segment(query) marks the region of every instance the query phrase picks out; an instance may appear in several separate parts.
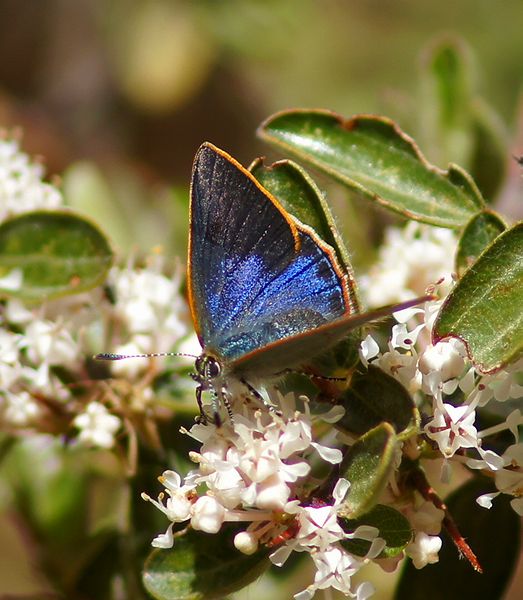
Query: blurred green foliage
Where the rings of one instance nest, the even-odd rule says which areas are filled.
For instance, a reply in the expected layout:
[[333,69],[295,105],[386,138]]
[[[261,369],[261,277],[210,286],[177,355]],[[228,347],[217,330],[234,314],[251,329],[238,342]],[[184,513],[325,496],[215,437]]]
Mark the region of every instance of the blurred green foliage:
[[467,59],[474,66],[469,86],[477,86],[509,123],[514,117],[514,108],[522,83],[523,38],[521,34],[523,7],[520,0],[422,3],[412,0],[224,0],[94,0],[33,2],[14,0],[0,0],[0,52],[6,59],[0,65],[0,124],[24,126],[30,150],[44,155],[55,173],[79,158],[94,159],[102,165],[134,160],[144,176],[160,175],[164,181],[186,182],[193,153],[204,138],[226,148],[242,162],[248,162],[262,147],[253,143],[252,133],[261,119],[278,109],[293,107],[327,107],[347,115],[359,112],[379,112],[398,120],[403,129],[414,135],[428,126],[426,114],[420,124],[415,107],[427,84],[419,81],[418,70],[427,57],[421,50],[434,43],[435,37],[454,32],[470,46]]
[[[508,159],[496,169],[485,169],[501,155],[492,150],[516,138],[518,104],[523,78],[523,6],[520,0],[423,3],[412,0],[224,0],[95,0],[31,2],[0,0],[0,53],[9,59],[0,62],[0,127],[23,127],[26,151],[44,156],[50,173],[64,173],[67,202],[103,221],[110,238],[125,252],[162,245],[167,252],[184,256],[186,243],[187,185],[194,150],[206,139],[226,149],[245,164],[268,150],[252,135],[261,120],[277,110],[292,107],[329,108],[347,116],[356,113],[386,114],[417,140],[428,159],[443,168],[451,160],[472,171],[484,194],[498,191]],[[375,210],[364,208],[373,218],[345,231],[350,240],[356,267],[371,261],[383,216],[375,223]],[[337,191],[329,197],[341,222],[354,222],[354,206],[336,198]],[[487,146],[475,142],[488,139]],[[362,208],[356,205],[360,221]]]

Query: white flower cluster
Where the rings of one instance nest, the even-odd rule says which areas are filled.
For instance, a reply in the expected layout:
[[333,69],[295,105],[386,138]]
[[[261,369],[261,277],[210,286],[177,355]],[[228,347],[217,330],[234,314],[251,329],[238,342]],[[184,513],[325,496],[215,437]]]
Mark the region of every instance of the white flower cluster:
[[[55,366],[74,370],[80,368],[81,354],[78,338],[74,333],[86,318],[87,305],[92,305],[94,300],[82,295],[47,303],[45,306],[29,306],[18,300],[5,301],[1,318],[0,345],[2,360],[0,367],[0,424],[9,429],[35,426],[59,405],[63,405],[71,396],[70,391],[54,373]],[[18,142],[2,133],[0,137],[0,222],[14,215],[37,209],[52,209],[62,207],[62,196],[57,188],[42,181],[44,173],[42,165],[34,162],[20,150]]]
[[358,278],[361,293],[368,307],[376,307],[391,303],[404,301],[424,294],[427,287],[440,278],[452,272],[454,257],[457,241],[455,234],[452,230],[424,225],[411,220],[404,228],[391,227],[386,229],[384,242],[380,247],[378,260],[369,270]]
[[[115,443],[115,436],[123,427],[116,402],[108,401],[99,385],[92,382],[90,388],[85,362],[101,346],[132,354],[142,352],[170,350],[188,330],[185,304],[180,293],[180,276],[168,277],[161,272],[163,265],[159,256],[153,256],[145,268],[113,268],[108,279],[114,298],[113,304],[101,288],[49,301],[39,305],[25,303],[18,299],[5,300],[0,317],[0,350],[2,354],[0,365],[0,428],[13,432],[31,427],[34,431],[53,431],[65,433],[71,439],[73,431],[63,431],[63,423],[68,422],[77,433],[76,440],[82,444],[110,449]],[[43,181],[44,169],[20,150],[18,141],[0,134],[0,220],[35,209],[53,209],[62,207],[62,195],[57,188]],[[126,369],[126,376],[137,379],[142,369],[137,360],[110,363],[114,375]],[[80,397],[63,379],[64,370],[69,372],[73,381],[85,381],[86,394]],[[145,385],[141,385],[141,398],[153,397],[152,391]],[[54,427],[54,417],[61,425]]]
[[[171,521],[166,533],[153,540],[153,547],[170,548],[174,543],[173,524],[188,522],[195,529],[211,533],[218,532],[224,522],[243,522],[249,525],[235,536],[234,543],[239,550],[247,554],[255,553],[261,543],[270,547],[280,545],[271,556],[272,563],[281,566],[292,551],[309,552],[317,569],[314,583],[295,597],[301,600],[311,599],[316,590],[330,587],[362,600],[371,594],[371,586],[367,582],[352,591],[351,578],[367,560],[375,557],[382,551],[384,544],[373,527],[359,527],[355,532],[346,533],[337,521],[337,508],[346,495],[350,483],[341,478],[333,491],[333,503],[316,502],[310,497],[311,489],[304,484],[311,471],[311,455],[315,453],[328,463],[336,464],[343,458],[339,450],[313,441],[313,426],[316,420],[310,413],[307,400],[302,397],[303,407],[301,411],[296,409],[294,395],[290,394],[280,400],[282,413],[249,409],[244,403],[242,413],[235,413],[234,421],[217,428],[213,425],[194,425],[189,434],[203,444],[199,453],[193,453],[191,458],[199,466],[183,479],[173,471],[166,471],[159,479],[165,488],[156,501],[143,493],[143,498],[155,504]],[[339,544],[341,539],[360,538],[371,542],[367,558],[355,558]],[[337,406],[321,417],[331,423],[342,416],[343,410]]]
[[[492,375],[484,375],[476,371],[468,359],[464,345],[457,339],[442,340],[435,345],[430,344],[430,332],[443,300],[427,302],[424,308],[413,308],[402,311],[394,315],[398,323],[393,328],[387,351],[381,353],[377,343],[369,334],[361,344],[360,357],[365,364],[371,363],[379,367],[397,379],[418,399],[420,409],[428,416],[422,432],[435,443],[446,460],[444,478],[448,478],[449,459],[454,458],[472,468],[489,470],[495,477],[496,484],[500,492],[511,494],[515,497],[512,505],[519,514],[523,514],[523,468],[523,445],[518,443],[518,426],[523,424],[523,418],[519,409],[513,410],[501,424],[484,431],[478,431],[476,427],[476,408],[485,406],[490,402],[502,402],[523,397],[523,387],[518,381],[523,370],[523,358]],[[483,439],[504,430],[512,432],[516,443],[500,456],[490,449],[483,449]],[[458,404],[450,402],[450,396],[458,392],[463,398]],[[464,450],[472,450],[477,458],[466,458]],[[485,507],[494,496],[490,497],[479,501]]]
[[[28,427],[38,428],[39,424],[49,416],[49,408],[55,406],[71,415],[72,423],[79,433],[77,439],[80,443],[106,448],[114,446],[114,436],[121,427],[121,419],[106,410],[116,408],[111,402],[108,407],[96,400],[104,394],[94,385],[83,404],[63,381],[56,369],[66,369],[79,380],[84,379],[85,360],[93,355],[95,347],[106,343],[124,353],[147,352],[151,346],[170,350],[187,331],[185,309],[180,295],[178,278],[171,279],[151,269],[120,269],[115,267],[111,273],[111,282],[115,283],[116,304],[110,303],[100,289],[60,299],[48,301],[38,307],[28,306],[18,300],[6,301],[0,337],[0,348],[4,356],[0,368],[0,422],[10,430]],[[130,359],[126,361],[108,363],[116,377],[123,371],[126,378],[139,382],[145,361]],[[144,401],[154,397],[149,385],[141,385],[132,409],[143,408]],[[111,341],[99,342],[101,330],[111,332],[118,331],[118,338],[131,340],[119,346]],[[137,283],[131,295],[119,294],[122,281]],[[151,299],[151,291],[165,289],[165,294]],[[139,329],[133,323],[133,315],[141,325]],[[143,323],[145,312],[151,321]],[[126,327],[117,329],[122,323]]]
[[[25,427],[37,424],[39,419],[44,417],[47,411],[58,405],[62,405],[71,397],[71,393],[54,371],[54,367],[62,367],[73,370],[79,369],[82,361],[78,339],[74,339],[75,319],[67,311],[72,305],[62,300],[36,308],[29,308],[17,300],[6,301],[0,336],[0,346],[3,357],[0,373],[0,416],[5,425],[17,427]],[[84,308],[77,304],[73,313],[78,317]],[[54,309],[61,313],[60,318],[53,314]]]
[[62,203],[62,198],[59,190],[55,187],[42,181],[44,170],[41,164],[33,161],[24,153],[20,149],[18,141],[8,137],[6,133],[0,131],[0,222],[13,215],[24,212],[39,209],[51,209],[60,207]]
[[[115,353],[127,355],[168,352],[184,337],[188,334],[189,317],[186,305],[180,292],[181,278],[179,269],[171,278],[163,274],[163,257],[159,255],[149,257],[147,268],[141,269],[131,267],[123,269],[115,266],[109,273],[108,283],[114,291],[115,301],[112,311],[111,318],[120,324],[123,330],[125,342],[119,343],[108,342]],[[151,361],[145,360],[114,361],[111,365],[113,373],[135,378]]]
[[[398,324],[394,327],[387,351],[380,353],[379,346],[372,336],[368,336],[361,345],[360,356],[364,363],[371,362],[396,378],[422,403],[421,407],[430,418],[424,427],[424,434],[436,444],[444,457],[463,461],[471,468],[486,469],[494,474],[498,492],[513,494],[512,506],[519,514],[523,514],[523,468],[522,445],[518,443],[518,427],[523,422],[519,409],[513,410],[501,424],[484,431],[478,431],[475,426],[477,408],[486,406],[490,402],[502,402],[523,397],[522,375],[523,358],[492,375],[478,373],[468,360],[464,345],[457,339],[444,340],[433,346],[429,343],[432,327],[443,300],[427,303],[424,309],[416,308],[395,314]],[[423,293],[434,281],[439,279],[438,292],[443,299],[453,286],[452,272],[457,240],[452,231],[410,222],[404,229],[388,228],[380,252],[378,262],[361,281],[362,292],[371,306],[402,300]],[[516,443],[501,456],[482,448],[482,442],[486,437],[504,430],[512,431]],[[459,391],[465,399],[457,405],[449,401],[450,396]],[[489,506],[495,494],[477,499],[482,506]],[[480,459],[467,459],[462,456],[464,450],[474,451]]]

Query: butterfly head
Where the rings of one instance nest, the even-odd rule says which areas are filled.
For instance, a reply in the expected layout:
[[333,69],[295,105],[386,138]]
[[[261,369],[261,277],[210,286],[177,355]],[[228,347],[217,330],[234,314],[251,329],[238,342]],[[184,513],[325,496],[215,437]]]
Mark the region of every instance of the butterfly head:
[[222,424],[222,420],[220,414],[220,407],[225,405],[230,421],[232,422],[233,416],[231,407],[226,389],[228,381],[227,374],[224,368],[224,364],[219,358],[212,354],[204,351],[195,361],[195,372],[191,376],[197,384],[196,393],[196,397],[200,411],[199,422],[205,424],[209,421],[204,409],[202,399],[202,395],[204,391],[210,391],[212,399],[212,422],[219,428]]

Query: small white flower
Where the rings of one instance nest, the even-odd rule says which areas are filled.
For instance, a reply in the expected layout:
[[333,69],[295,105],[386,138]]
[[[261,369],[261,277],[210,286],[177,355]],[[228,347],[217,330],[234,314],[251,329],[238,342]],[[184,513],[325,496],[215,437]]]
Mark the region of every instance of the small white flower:
[[20,391],[16,393],[8,392],[4,392],[4,399],[5,403],[2,405],[2,401],[0,396],[0,407],[2,407],[3,418],[6,423],[19,427],[23,427],[31,424],[40,416],[42,411],[40,406],[27,391]]
[[479,443],[477,430],[474,425],[475,419],[475,411],[468,405],[456,406],[436,402],[435,405],[433,419],[425,426],[424,430],[427,436],[437,442],[441,452],[447,458],[453,456],[458,449],[463,448],[478,448]]
[[258,550],[259,544],[258,537],[250,532],[244,531],[238,533],[234,538],[234,544],[237,549],[244,554],[249,555],[254,554]]
[[115,442],[114,435],[121,425],[121,422],[119,418],[109,413],[104,405],[93,401],[88,404],[83,412],[76,416],[72,423],[80,430],[78,437],[79,442],[85,444],[107,449],[112,448]]
[[343,539],[348,536],[338,523],[337,513],[340,505],[346,497],[350,485],[347,480],[341,478],[337,482],[332,494],[334,500],[333,505],[300,507],[298,514],[298,519],[300,526],[295,542],[301,546],[315,547],[320,550],[324,550],[338,540]]
[[[294,596],[295,600],[308,600],[312,598],[317,590],[331,588],[335,589],[346,595],[354,596],[351,589],[351,579],[356,572],[361,568],[363,562],[359,561],[339,547],[334,546],[326,550],[313,553],[311,555],[315,565],[316,571],[314,583],[303,591]],[[364,595],[362,589],[358,598],[363,598],[368,597],[368,593],[372,593],[372,588],[367,586]]]
[[492,501],[501,493],[508,494],[514,496],[511,505],[517,514],[523,516],[523,444],[519,443],[511,446],[506,450],[502,457],[503,463],[506,468],[498,468],[495,472],[495,485],[500,492],[485,494],[477,498],[477,503],[484,508],[490,509],[492,506]]
[[406,389],[412,393],[416,392],[420,387],[418,376],[417,363],[417,357],[415,353],[403,353],[391,348],[391,350],[386,352],[373,362],[374,365],[379,366],[382,370],[391,375],[401,383]]
[[44,363],[48,365],[70,365],[75,363],[79,353],[79,348],[77,343],[61,321],[55,322],[47,320],[34,320],[27,326],[23,343],[27,350],[28,358],[35,364],[39,364]]
[[220,529],[224,521],[226,513],[225,507],[218,502],[216,498],[207,495],[199,498],[192,507],[192,511],[191,524],[193,528],[208,533],[217,533]]
[[435,345],[431,345],[427,347],[419,358],[418,367],[421,373],[426,376],[434,372],[438,373],[440,382],[445,382],[453,378],[459,377],[463,372],[465,365],[463,345],[459,340],[452,339],[439,342]]
[[160,264],[139,270],[134,268],[121,269],[113,268],[109,276],[109,280],[115,288],[116,303],[114,308],[115,312],[124,323],[128,330],[132,334],[140,333],[170,335],[177,340],[184,336],[188,330],[184,319],[186,310],[180,291],[180,284],[179,275],[169,278],[159,272]]
[[423,532],[430,535],[437,535],[441,530],[442,521],[445,515],[444,511],[438,508],[431,502],[425,501],[414,511],[408,514],[409,518],[414,530],[418,532]]
[[408,544],[405,551],[407,555],[411,557],[415,568],[420,569],[429,564],[433,564],[439,561],[439,557],[438,554],[442,545],[442,541],[440,537],[436,536],[431,536],[423,532],[418,532],[412,542]]
[[420,325],[414,331],[409,331],[405,323],[399,323],[393,327],[390,343],[395,348],[401,348],[408,351],[416,342],[419,331],[421,331],[424,325]]
[[496,373],[492,375],[483,376],[481,380],[481,388],[478,401],[480,406],[483,406],[492,398],[499,402],[504,402],[510,399],[518,399],[523,397],[523,385],[520,384],[520,378],[523,371],[523,359],[520,359]]
[[192,503],[189,497],[190,493],[194,490],[195,485],[190,483],[184,483],[182,486],[182,479],[178,473],[169,470],[164,472],[160,478],[161,483],[164,485],[169,496],[165,504],[165,513],[170,520],[174,522],[182,522],[188,519],[191,514]]
[[141,495],[143,499],[150,502],[166,515],[171,522],[168,527],[165,534],[161,534],[154,539],[152,543],[154,547],[168,548],[172,547],[174,539],[172,532],[173,524],[187,520],[192,516],[193,496],[193,491],[196,485],[191,474],[186,478],[186,482],[182,484],[182,480],[179,474],[170,470],[164,472],[159,479],[161,483],[165,486],[168,497],[165,501],[165,492],[161,492],[157,500],[152,499],[149,495],[142,493]]

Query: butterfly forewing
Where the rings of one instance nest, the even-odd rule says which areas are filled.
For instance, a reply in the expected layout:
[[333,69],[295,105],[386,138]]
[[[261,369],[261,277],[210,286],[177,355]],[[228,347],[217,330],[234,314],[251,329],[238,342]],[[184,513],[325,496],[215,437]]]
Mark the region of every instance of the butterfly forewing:
[[209,144],[204,144],[196,155],[191,190],[191,227],[189,260],[191,305],[194,319],[203,347],[228,360],[233,360],[278,341],[314,328],[348,313],[348,295],[347,284],[336,262],[331,249],[304,227],[300,227],[256,181],[249,173],[228,155]]

